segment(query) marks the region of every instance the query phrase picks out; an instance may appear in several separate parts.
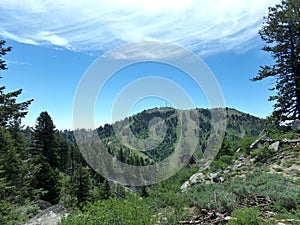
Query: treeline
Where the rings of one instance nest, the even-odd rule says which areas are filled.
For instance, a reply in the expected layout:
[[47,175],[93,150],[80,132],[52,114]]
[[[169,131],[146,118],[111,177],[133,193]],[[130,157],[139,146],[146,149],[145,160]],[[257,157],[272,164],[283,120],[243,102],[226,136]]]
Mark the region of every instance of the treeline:
[[[5,86],[0,86],[0,213],[0,224],[14,224],[14,221],[19,221],[19,217],[26,216],[27,212],[19,212],[20,208],[29,205],[26,209],[31,210],[35,207],[31,204],[38,200],[48,201],[52,204],[60,203],[66,207],[80,207],[85,202],[108,198],[112,195],[108,181],[92,170],[87,164],[79,151],[75,142],[73,132],[69,131],[58,131],[50,115],[46,112],[42,112],[37,119],[34,128],[24,128],[21,122],[22,118],[27,114],[29,106],[33,100],[29,100],[24,102],[18,102],[17,99],[22,92],[21,89],[7,93]],[[7,52],[11,51],[11,47],[5,47],[5,41],[0,41],[0,72],[7,69],[6,63],[2,58]]]
[[78,206],[87,200],[100,199],[105,199],[109,197],[110,193],[108,182],[102,177],[89,168],[78,149],[74,140],[73,132],[69,131],[57,131],[53,122],[50,116],[47,112],[42,112],[36,121],[35,128],[28,127],[24,129],[15,121],[13,126],[9,125],[0,129],[0,138],[1,178],[0,182],[1,188],[0,192],[1,196],[1,201],[22,204],[27,200],[32,201],[41,199],[49,202],[53,204],[58,203],[68,206]]

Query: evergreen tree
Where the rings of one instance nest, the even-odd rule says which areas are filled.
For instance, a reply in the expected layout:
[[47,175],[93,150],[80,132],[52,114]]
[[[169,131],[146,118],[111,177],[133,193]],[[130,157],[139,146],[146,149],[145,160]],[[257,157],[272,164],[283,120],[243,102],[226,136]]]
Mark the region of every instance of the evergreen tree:
[[274,65],[261,66],[258,75],[251,80],[255,81],[269,77],[275,78],[276,84],[271,90],[276,90],[276,94],[270,97],[268,101],[275,101],[273,116],[277,123],[286,122],[297,119],[300,119],[300,0],[283,0],[281,4],[269,8],[268,16],[264,18],[264,23],[262,28],[259,33],[263,41],[267,43],[262,50],[270,52],[275,61]]
[[100,198],[101,200],[105,200],[109,198],[111,195],[110,191],[110,187],[109,183],[107,179],[106,178],[102,184],[101,183],[100,190]]
[[55,203],[58,201],[59,192],[58,185],[58,173],[59,163],[58,152],[57,133],[54,124],[50,115],[46,112],[42,112],[37,119],[33,134],[34,140],[34,145],[32,149],[32,154],[34,158],[34,162],[40,169],[35,176],[36,181],[34,183],[34,187],[37,189],[42,189],[46,192],[43,196],[43,199],[50,202]]
[[58,141],[58,138],[56,129],[52,119],[48,113],[46,112],[42,112],[39,116],[36,121],[36,124],[34,130],[34,150],[36,154],[40,154],[44,156],[46,161],[48,162],[50,166],[54,169],[59,167]]
[[[17,103],[17,97],[21,94],[22,90],[21,89],[11,92],[5,93],[5,86],[0,86],[0,162],[1,166],[0,181],[0,185],[7,195],[6,198],[10,198],[10,200],[16,200],[16,197],[20,197],[28,189],[26,181],[25,183],[23,164],[20,157],[20,153],[24,151],[25,140],[20,129],[21,120],[27,113],[27,109],[29,105],[33,100]],[[7,67],[5,61],[2,57],[6,55],[13,48],[9,47],[4,47],[5,43],[5,40],[0,40],[0,71],[7,70]],[[6,192],[9,188],[10,192]]]
[[71,176],[61,172],[59,175],[60,175],[59,180],[60,191],[59,200],[59,204],[63,205],[65,207],[75,207],[77,203],[76,197],[73,194],[73,192],[71,180]]
[[[12,123],[16,121],[18,121],[27,114],[27,109],[30,104],[33,100],[29,100],[24,102],[18,103],[16,102],[16,98],[21,94],[22,90],[23,89],[21,89],[7,93],[3,92],[5,91],[5,86],[0,86],[0,125],[5,126],[7,126]],[[5,61],[5,60],[1,58],[8,53],[7,52],[11,51],[12,47],[4,47],[5,43],[5,41],[4,40],[0,40],[0,71],[3,70],[7,70],[7,67]],[[0,78],[2,78],[1,74]]]
[[33,185],[34,189],[43,191],[42,196],[41,198],[54,204],[58,202],[59,192],[59,186],[58,182],[59,176],[58,170],[54,170],[48,162],[47,163],[46,157],[42,156],[38,156],[40,157],[33,159],[33,163],[39,168],[34,175],[34,179]]
[[60,161],[60,170],[66,172],[67,172],[67,169],[70,168],[71,164],[70,157],[70,149],[66,139],[62,138],[60,138],[59,141],[59,147],[60,153],[59,157]]
[[91,176],[89,172],[89,168],[88,167],[84,167],[81,163],[78,163],[72,178],[73,187],[72,187],[74,194],[76,197],[79,204],[83,203],[87,200],[89,196],[89,192],[91,188]]
[[2,194],[0,193],[2,196],[5,192],[5,198],[13,200],[13,199],[16,194],[16,183],[18,183],[19,179],[19,177],[20,161],[16,153],[15,149],[13,145],[13,141],[8,131],[2,127],[0,125],[0,166],[1,164],[0,173],[0,185],[2,190]]

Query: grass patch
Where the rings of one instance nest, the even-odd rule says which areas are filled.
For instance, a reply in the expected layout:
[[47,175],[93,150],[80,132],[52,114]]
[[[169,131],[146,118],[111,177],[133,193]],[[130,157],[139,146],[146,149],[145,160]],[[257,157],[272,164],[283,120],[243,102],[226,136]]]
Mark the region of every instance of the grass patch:
[[259,217],[260,211],[261,210],[257,207],[253,208],[246,208],[242,210],[233,210],[233,211],[231,215],[233,217],[235,217],[226,224],[230,225],[259,225],[263,224],[262,218],[261,220]]

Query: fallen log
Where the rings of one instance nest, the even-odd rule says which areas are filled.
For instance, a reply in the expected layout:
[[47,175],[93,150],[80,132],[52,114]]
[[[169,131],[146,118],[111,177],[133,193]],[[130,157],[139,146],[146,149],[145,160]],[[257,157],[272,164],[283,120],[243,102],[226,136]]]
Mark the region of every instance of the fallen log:
[[195,217],[191,220],[179,221],[179,224],[197,224],[208,225],[217,224],[223,221],[226,221],[225,216],[227,214],[223,214],[215,212],[216,211],[209,212],[206,210],[202,210],[202,214],[199,215]]

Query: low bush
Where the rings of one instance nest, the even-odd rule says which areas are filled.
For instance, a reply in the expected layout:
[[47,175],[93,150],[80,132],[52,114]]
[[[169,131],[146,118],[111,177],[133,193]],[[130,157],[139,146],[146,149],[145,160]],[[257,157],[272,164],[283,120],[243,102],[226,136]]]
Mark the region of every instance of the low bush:
[[217,211],[222,212],[229,212],[235,208],[240,203],[255,196],[263,196],[267,198],[270,198],[276,207],[281,210],[283,209],[288,210],[296,209],[299,203],[297,196],[300,196],[300,188],[294,185],[283,176],[278,174],[268,174],[258,171],[247,175],[244,179],[238,178],[222,183],[216,183],[207,185],[205,184],[199,184],[192,187],[188,192],[188,197],[190,200],[190,205]]
[[28,215],[37,213],[38,211],[38,207],[32,203],[28,201],[29,202],[26,201],[22,206],[15,204],[13,204],[3,200],[0,200],[0,213],[1,211],[0,220],[0,224],[3,225],[11,225],[24,224],[27,219],[28,221]]
[[189,191],[189,195],[190,201],[191,206],[195,206],[201,209],[204,208],[210,210],[215,210],[222,213],[227,212],[233,210],[234,207],[236,203],[236,196],[228,191],[224,190],[223,186],[218,183],[214,184],[209,184],[211,185],[201,184],[194,187]]
[[64,218],[60,224],[63,225],[82,225],[86,224],[88,225],[92,224],[115,225],[125,225],[130,224],[134,225],[149,224],[154,224],[156,220],[154,212],[152,208],[147,199],[140,199],[135,197],[131,197],[122,201],[115,198],[111,198],[107,200],[98,201],[91,204],[87,204],[83,209],[81,213],[78,209],[72,213],[66,218]]
[[253,150],[251,154],[255,158],[255,162],[259,162],[264,163],[268,161],[273,157],[275,152],[274,149],[270,148],[268,143],[265,143],[264,145],[257,149]]
[[262,219],[259,218],[259,214],[260,212],[259,208],[255,207],[256,208],[246,208],[242,210],[233,210],[232,214],[233,219],[232,219],[226,224],[231,225],[257,225],[264,224],[262,220]]

